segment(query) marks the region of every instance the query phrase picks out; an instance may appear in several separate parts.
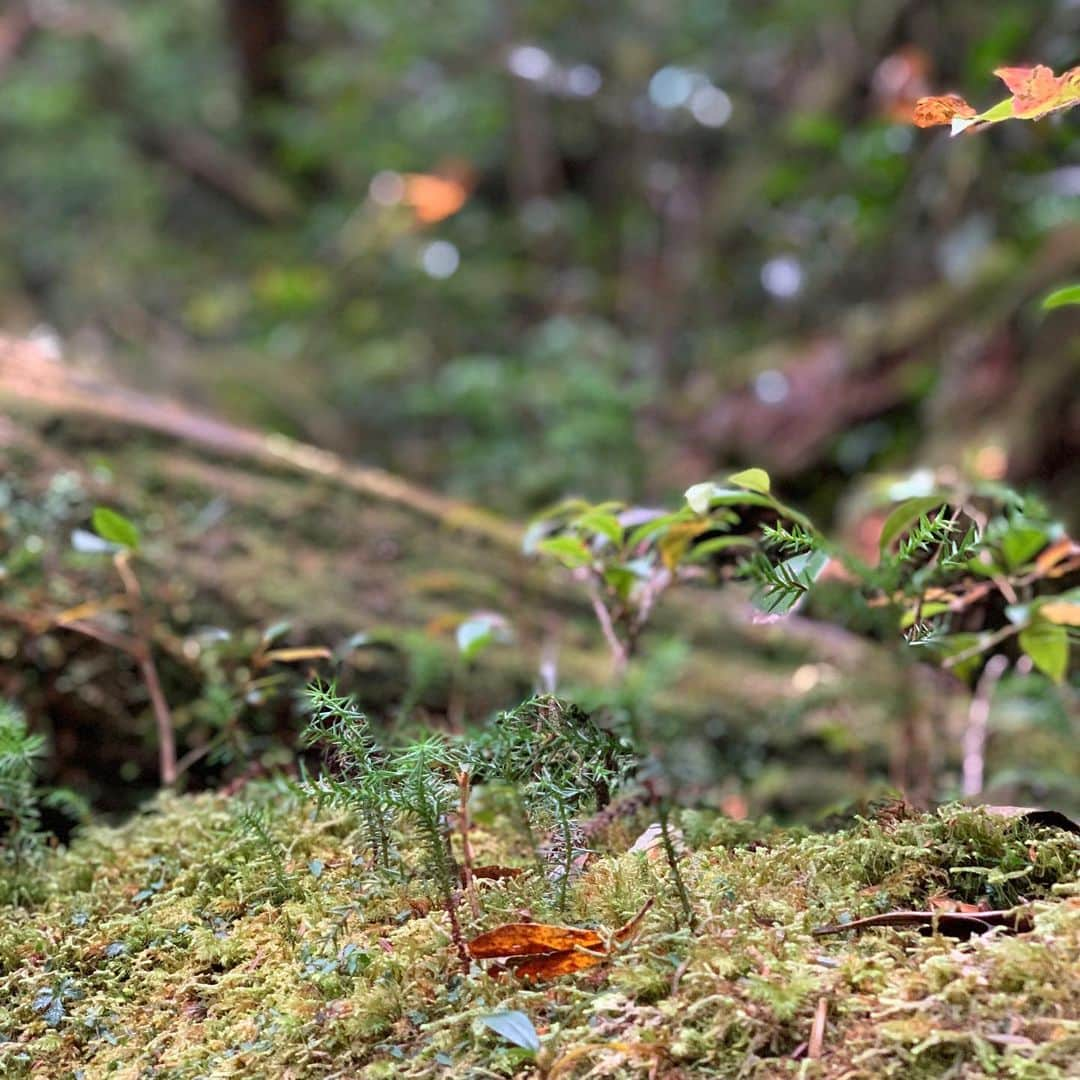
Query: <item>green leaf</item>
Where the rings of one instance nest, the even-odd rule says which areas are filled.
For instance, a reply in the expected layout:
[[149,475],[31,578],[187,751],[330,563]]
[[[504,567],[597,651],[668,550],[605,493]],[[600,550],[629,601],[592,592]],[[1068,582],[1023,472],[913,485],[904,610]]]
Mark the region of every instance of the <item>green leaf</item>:
[[830,559],[829,552],[818,550],[795,556],[781,563],[777,568],[785,575],[797,579],[803,586],[802,590],[773,590],[768,586],[763,586],[756,590],[751,599],[754,606],[771,615],[787,615],[796,607],[807,589],[820,577]]
[[[718,506],[757,506],[770,507],[780,515],[800,525],[809,532],[816,532],[813,523],[806,516],[781,502],[770,494],[765,494],[745,488],[724,487],[712,482],[705,482],[691,486],[685,493],[685,498],[690,510],[699,515],[705,515]],[[747,470],[752,473],[756,470]]]
[[1041,306],[1043,310],[1049,311],[1060,307],[1072,305],[1080,305],[1080,283],[1076,283],[1061,288],[1051,293],[1043,299]]
[[686,502],[696,514],[703,515],[707,513],[710,508],[713,493],[716,489],[716,485],[710,482],[704,482],[692,486],[686,490],[685,495]]
[[769,475],[766,471],[760,468],[750,468],[728,476],[727,482],[738,487],[766,495],[770,493],[771,483]]
[[777,506],[775,501],[767,495],[745,489],[722,487],[712,482],[694,485],[686,491],[685,496],[687,503],[694,512],[700,515],[707,514],[711,508],[717,506],[740,505]]
[[751,548],[755,546],[753,539],[746,536],[732,535],[715,537],[693,546],[686,561],[692,563],[701,562],[717,551],[737,547],[746,547]]
[[626,600],[639,580],[638,576],[628,569],[620,566],[612,566],[605,570],[603,576],[605,582],[616,594],[622,600]]
[[932,510],[944,505],[945,501],[940,495],[931,495],[911,498],[902,502],[891,511],[883,524],[879,542],[879,551],[884,554],[895,539],[922,516]]
[[1037,619],[1019,633],[1019,643],[1024,652],[1029,656],[1036,667],[1056,682],[1061,683],[1067,674],[1069,654],[1068,632],[1065,626],[1052,623],[1042,619]]
[[106,507],[95,507],[92,516],[92,522],[94,530],[101,538],[125,548],[134,551],[138,549],[140,541],[139,530],[131,521],[122,515]]
[[591,564],[593,558],[592,554],[587,546],[580,538],[571,536],[558,536],[540,542],[536,547],[537,551],[555,558],[568,568],[573,569]]
[[621,543],[623,536],[623,528],[614,514],[595,509],[580,516],[574,523],[575,527],[581,530],[604,536],[617,546]]
[[626,547],[631,550],[635,548],[643,541],[650,538],[657,533],[664,531],[674,524],[688,519],[684,510],[673,513],[660,515],[645,522],[633,529],[626,540]]
[[995,123],[1010,119],[1014,117],[1013,97],[1005,99],[972,119],[971,122]]
[[502,617],[494,614],[481,614],[472,617],[459,624],[456,631],[456,637],[459,653],[465,661],[471,661],[477,657],[492,644],[498,641],[509,641],[511,636],[507,623]]
[[1049,539],[1047,533],[1039,527],[1015,525],[1004,534],[1000,542],[1001,551],[1009,568],[1014,570],[1030,562],[1046,545]]
[[503,1038],[517,1046],[535,1053],[541,1049],[539,1037],[530,1018],[522,1012],[514,1010],[490,1014],[480,1018],[481,1023],[495,1032]]

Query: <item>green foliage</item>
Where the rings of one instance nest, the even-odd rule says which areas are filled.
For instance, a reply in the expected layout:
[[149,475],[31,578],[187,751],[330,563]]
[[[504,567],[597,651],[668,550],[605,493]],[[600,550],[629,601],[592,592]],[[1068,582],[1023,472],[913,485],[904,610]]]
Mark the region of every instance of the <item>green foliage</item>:
[[[492,52],[489,10],[464,3],[447,25],[382,5],[358,32],[355,4],[341,0],[292,5],[295,40],[287,51],[288,95],[263,108],[246,100],[216,3],[186,4],[116,3],[91,23],[45,19],[11,54],[0,111],[0,175],[5,232],[0,240],[0,283],[16,308],[32,297],[32,321],[53,326],[63,340],[91,326],[118,368],[143,369],[169,325],[189,382],[219,411],[296,435],[312,431],[350,456],[377,461],[516,512],[529,512],[570,490],[590,497],[666,498],[681,484],[676,437],[701,403],[758,375],[756,346],[776,336],[831,324],[851,305],[888,294],[900,261],[917,287],[937,281],[943,244],[964,230],[960,213],[943,236],[934,210],[939,166],[868,87],[890,57],[876,34],[862,35],[860,63],[848,65],[807,4],[657,6],[644,0],[597,12],[584,36],[567,8],[525,10],[501,49]],[[1021,144],[997,143],[994,168],[974,168],[970,198],[1016,275],[1027,252],[1069,214],[1068,193],[1032,181],[1069,152],[1069,125],[1042,124]],[[991,11],[961,3],[942,13],[923,49],[941,43],[934,74],[957,84],[1060,40],[1064,56],[1073,30],[1068,10],[1006,0]],[[459,214],[420,226],[405,205],[385,206],[370,196],[373,177],[438,172],[447,159],[464,160],[478,181]],[[761,271],[780,252],[800,267],[802,287],[796,296],[778,297],[762,287]],[[225,185],[185,167],[190,133],[224,156]],[[540,50],[548,74],[537,81],[512,74],[505,55],[522,45]],[[448,278],[431,277],[423,257],[439,241],[455,245],[461,263]],[[653,78],[665,74],[686,87],[687,100],[661,105],[649,98]],[[861,27],[866,12],[858,0],[836,0],[829,16]],[[796,56],[795,77],[763,93],[758,73],[778,70]],[[536,191],[519,176],[522,145],[542,167]],[[700,118],[708,101],[726,103],[731,116],[717,129]],[[902,408],[883,421],[898,442],[912,413]],[[825,71],[843,72],[829,96],[814,89]],[[906,399],[914,405],[940,388],[922,386]],[[965,272],[982,264],[982,251],[964,257]]]
[[43,788],[37,780],[39,764],[46,751],[44,736],[31,733],[21,712],[9,702],[0,700],[0,903],[18,903],[27,901],[39,893],[39,874],[47,852],[49,835],[42,827],[42,808],[49,808],[76,822],[85,820],[89,811],[84,799],[67,789]]
[[489,726],[469,738],[463,750],[471,771],[478,780],[497,779],[526,790],[535,783],[564,791],[575,810],[590,802],[600,809],[609,802],[616,790],[632,776],[639,763],[638,754],[628,739],[602,728],[582,709],[547,694],[529,699],[512,710],[499,713]]
[[[755,552],[740,565],[741,574],[755,584],[754,602],[769,615],[788,614],[809,594],[831,559],[837,561],[864,601],[890,611],[897,631],[910,643],[931,650],[940,662],[961,672],[975,670],[979,658],[1015,633],[1020,648],[1039,669],[1060,683],[1068,671],[1069,627],[1077,622],[1078,610],[1073,591],[1062,592],[1056,567],[1070,555],[1063,528],[1037,499],[1024,497],[999,486],[986,484],[970,488],[944,487],[931,494],[902,497],[888,512],[881,527],[878,564],[869,566],[815,529],[804,516],[760,526]],[[727,504],[715,486],[707,499],[701,494],[708,485],[697,485],[687,492],[687,504],[699,514],[727,523]],[[786,508],[775,502],[772,507],[786,516]]]
[[[6,871],[16,877],[0,879],[4,882],[13,882],[41,859],[44,847],[44,837],[40,829],[40,804],[41,792],[37,789],[35,776],[38,762],[45,752],[44,737],[29,733],[24,719],[17,709],[8,702],[0,701],[0,859]],[[9,885],[0,885],[6,894]]]
[[376,742],[366,718],[350,699],[337,695],[332,687],[325,688],[316,684],[308,688],[307,695],[311,716],[301,740],[301,745],[323,744],[330,750],[332,769],[313,780],[305,779],[301,790],[318,802],[348,807],[358,811],[374,861],[384,869],[389,869],[393,860],[391,830],[393,819],[390,789],[394,776],[385,754]]
[[329,769],[314,779],[304,778],[300,791],[320,803],[346,807],[356,813],[370,845],[373,863],[384,873],[404,865],[393,839],[403,829],[412,828],[424,843],[426,876],[437,885],[449,910],[455,903],[458,873],[450,839],[449,822],[460,803],[462,774],[473,784],[497,782],[510,787],[525,818],[521,823],[531,844],[535,844],[538,829],[555,830],[545,856],[552,869],[549,876],[564,908],[575,860],[581,853],[575,818],[586,808],[604,807],[641,762],[626,741],[598,727],[585,713],[550,696],[535,697],[511,711],[501,713],[487,729],[454,738],[434,734],[385,750],[374,738],[366,718],[349,699],[328,688],[313,685],[307,693],[313,717],[303,737],[306,745],[321,745],[329,751]]
[[412,824],[425,844],[427,873],[449,905],[454,901],[457,873],[450,847],[448,817],[455,805],[460,756],[456,746],[436,734],[399,748],[383,749],[375,740],[366,719],[349,698],[337,695],[334,689],[314,685],[306,692],[313,716],[302,738],[306,745],[320,744],[329,750],[331,769],[315,779],[303,779],[299,790],[320,802],[354,809],[366,833],[373,861],[384,871],[401,864],[393,845],[393,830]]
[[137,527],[126,517],[106,507],[96,507],[93,512],[92,519],[94,530],[101,538],[122,548],[134,551],[139,548],[140,536]]
[[1043,310],[1048,311],[1061,307],[1080,304],[1080,283],[1065,286],[1050,293],[1043,300],[1041,305]]

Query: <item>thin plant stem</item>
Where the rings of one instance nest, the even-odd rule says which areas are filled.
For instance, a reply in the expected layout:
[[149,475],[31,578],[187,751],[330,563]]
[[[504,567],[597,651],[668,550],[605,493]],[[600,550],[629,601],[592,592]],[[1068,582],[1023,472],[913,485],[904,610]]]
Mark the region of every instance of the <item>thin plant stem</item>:
[[962,793],[965,798],[973,798],[981,794],[984,784],[985,762],[985,752],[991,703],[995,687],[1009,666],[1008,659],[1001,654],[996,654],[988,660],[976,686],[968,711],[968,718],[963,738],[962,773]]
[[177,758],[174,728],[171,713],[162,688],[152,651],[150,622],[142,599],[142,592],[137,578],[130,564],[130,552],[120,551],[113,560],[130,602],[133,625],[138,646],[134,653],[150,698],[158,733],[160,783],[164,787],[172,786],[177,778]]
[[462,843],[462,878],[473,919],[480,919],[481,910],[473,876],[473,854],[470,837],[470,820],[468,807],[471,777],[467,768],[459,771],[458,782],[460,796],[459,803],[458,825]]
[[678,856],[671,838],[669,827],[670,806],[665,798],[661,798],[658,804],[658,814],[662,841],[674,884],[687,925],[692,930],[696,924],[696,919],[687,889],[678,864]]
[[557,794],[555,798],[558,816],[558,820],[563,842],[563,862],[559,890],[558,906],[560,911],[565,911],[573,860],[573,838],[570,820],[563,799]]

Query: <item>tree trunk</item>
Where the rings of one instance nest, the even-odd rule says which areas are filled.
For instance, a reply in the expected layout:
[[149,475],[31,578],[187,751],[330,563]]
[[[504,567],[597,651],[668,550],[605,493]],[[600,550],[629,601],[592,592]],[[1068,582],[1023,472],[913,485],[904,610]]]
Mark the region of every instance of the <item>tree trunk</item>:
[[236,61],[245,97],[249,106],[285,99],[287,90],[284,62],[284,51],[290,40],[289,0],[225,0],[227,32]]

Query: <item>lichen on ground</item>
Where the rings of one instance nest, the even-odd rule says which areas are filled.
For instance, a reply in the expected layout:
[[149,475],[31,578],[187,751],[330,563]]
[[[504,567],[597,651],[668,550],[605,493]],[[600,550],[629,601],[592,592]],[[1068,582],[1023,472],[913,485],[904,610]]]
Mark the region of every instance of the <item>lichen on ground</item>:
[[[548,883],[537,872],[481,884],[481,918],[460,907],[468,936],[520,918],[614,929],[654,898],[639,935],[586,974],[535,985],[475,968],[463,976],[434,889],[410,867],[391,877],[372,871],[357,820],[315,809],[283,786],[261,783],[236,796],[163,797],[123,827],[90,829],[52,857],[31,906],[0,908],[0,1076],[86,1077],[585,1077],[1069,1077],[1080,1054],[1080,842],[1075,835],[953,806],[932,814],[856,819],[840,832],[817,833],[732,822],[703,811],[683,811],[680,822],[689,850],[681,865],[699,917],[694,930],[678,925],[678,908],[664,860],[627,850],[648,818],[615,821],[560,912]],[[894,909],[920,907],[939,894],[1000,907],[1031,900],[1036,918],[1032,932],[1010,937],[1000,929],[965,942],[893,928],[815,938],[814,927]],[[532,865],[522,838],[480,789],[473,840],[477,862]],[[512,1045],[483,1024],[485,1014],[518,1009],[529,1017],[544,1044],[538,1056]],[[814,1013],[827,1011],[820,1057],[805,1057]],[[259,810],[262,832],[244,826],[240,803]]]

